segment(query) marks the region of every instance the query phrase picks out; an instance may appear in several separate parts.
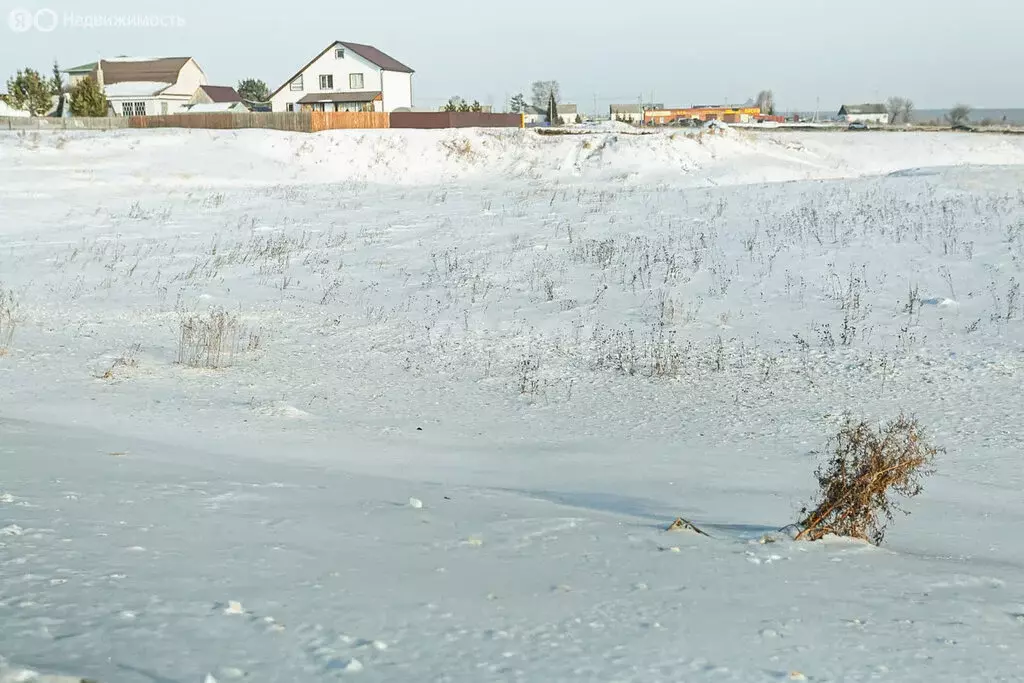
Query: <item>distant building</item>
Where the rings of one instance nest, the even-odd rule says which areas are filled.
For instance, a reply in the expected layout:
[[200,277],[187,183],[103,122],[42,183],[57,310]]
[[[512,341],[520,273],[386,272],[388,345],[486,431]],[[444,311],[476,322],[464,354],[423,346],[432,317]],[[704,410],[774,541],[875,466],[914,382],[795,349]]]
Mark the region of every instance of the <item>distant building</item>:
[[69,86],[73,87],[85,78],[93,78],[107,97],[110,112],[115,116],[139,116],[175,113],[184,109],[192,100],[199,88],[207,84],[207,78],[195,60],[189,57],[149,58],[139,58],[120,56],[67,69]]
[[227,86],[202,85],[197,90],[193,96],[191,104],[238,103],[242,102],[242,98],[234,88]]
[[691,107],[683,108],[653,109],[644,111],[643,119],[646,124],[653,125],[669,125],[682,121],[695,121],[704,122],[716,120],[726,123],[748,123],[754,121],[761,113],[759,107],[740,105],[696,105]]
[[525,105],[523,111],[524,121],[527,126],[543,124],[547,121],[547,111],[532,105]]
[[644,109],[642,105],[638,104],[613,104],[609,106],[609,117],[611,120],[637,124],[642,123]]
[[886,124],[889,122],[889,112],[884,104],[869,104],[849,105],[843,104],[838,113],[838,119],[844,122],[851,123],[856,122]]
[[579,114],[577,104],[559,104],[557,107],[557,111],[559,122],[563,125],[576,123]]
[[322,50],[271,94],[272,110],[276,112],[291,111],[379,111],[388,112],[412,106],[412,69],[373,46],[336,40]]

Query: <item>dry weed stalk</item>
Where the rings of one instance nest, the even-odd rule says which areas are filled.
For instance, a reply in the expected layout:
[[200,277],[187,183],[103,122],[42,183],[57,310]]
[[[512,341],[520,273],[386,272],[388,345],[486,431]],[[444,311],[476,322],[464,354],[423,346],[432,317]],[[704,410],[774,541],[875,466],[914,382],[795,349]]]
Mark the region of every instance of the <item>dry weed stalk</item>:
[[13,338],[15,330],[19,321],[18,314],[18,305],[15,299],[13,291],[6,291],[0,288],[0,356],[6,355],[13,342]]
[[922,491],[921,479],[933,472],[931,466],[940,449],[928,442],[917,420],[902,415],[877,429],[862,421],[857,423],[849,422],[830,440],[831,454],[829,461],[817,469],[816,476],[820,489],[814,507],[797,526],[801,529],[796,539],[818,540],[828,535],[858,538],[878,545],[882,543],[887,524],[893,520],[895,511],[903,511],[891,495],[914,497]]
[[223,310],[213,310],[207,316],[192,315],[181,320],[178,355],[178,363],[193,368],[219,369],[231,365],[236,351],[239,337],[241,331],[238,317]]

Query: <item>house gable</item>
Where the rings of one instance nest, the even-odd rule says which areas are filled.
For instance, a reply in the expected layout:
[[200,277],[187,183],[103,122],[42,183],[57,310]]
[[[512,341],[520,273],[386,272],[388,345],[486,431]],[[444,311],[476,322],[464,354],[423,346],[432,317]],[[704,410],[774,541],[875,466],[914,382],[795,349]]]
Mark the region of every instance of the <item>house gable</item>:
[[[332,90],[369,90],[381,87],[381,71],[393,71],[410,74],[413,70],[372,46],[342,41],[334,41],[325,48],[271,93],[271,99],[290,87],[301,78],[301,88],[293,88],[297,92],[317,92],[323,90],[319,81],[319,76],[328,74],[315,67],[322,66],[327,67],[327,60],[336,60],[335,56],[331,53],[339,49],[344,51],[344,56],[337,61],[350,60],[361,65],[364,72],[372,71],[377,75],[372,84],[365,80],[361,87],[350,87],[350,83],[334,81]],[[343,74],[336,72],[330,73],[336,80],[339,76],[347,79],[349,73],[358,73],[359,71],[346,72]]]

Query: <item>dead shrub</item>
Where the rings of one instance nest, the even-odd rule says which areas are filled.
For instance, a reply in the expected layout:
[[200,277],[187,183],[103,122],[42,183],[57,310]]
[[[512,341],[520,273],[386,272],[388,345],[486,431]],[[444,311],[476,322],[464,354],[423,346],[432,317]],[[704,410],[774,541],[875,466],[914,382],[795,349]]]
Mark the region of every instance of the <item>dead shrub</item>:
[[812,509],[797,525],[800,530],[796,539],[818,540],[827,535],[857,538],[878,545],[882,544],[887,524],[894,520],[894,511],[903,511],[893,496],[913,497],[922,492],[921,479],[933,472],[932,463],[940,450],[928,441],[917,420],[901,414],[898,418],[875,429],[866,422],[847,422],[829,442],[831,453],[829,460],[815,471],[820,491]]
[[[230,366],[239,347],[239,340],[243,331],[237,316],[222,310],[214,310],[205,315],[194,314],[181,319],[177,363],[193,368],[219,369]],[[251,339],[247,339],[247,346],[251,343]]]
[[119,357],[115,359],[107,370],[97,377],[99,378],[109,380],[115,379],[117,372],[122,368],[136,368],[138,364],[137,356],[141,349],[141,343],[136,343],[131,346]]
[[13,292],[0,289],[0,356],[6,355],[12,344],[15,330],[19,321],[18,312],[18,305],[15,299]]

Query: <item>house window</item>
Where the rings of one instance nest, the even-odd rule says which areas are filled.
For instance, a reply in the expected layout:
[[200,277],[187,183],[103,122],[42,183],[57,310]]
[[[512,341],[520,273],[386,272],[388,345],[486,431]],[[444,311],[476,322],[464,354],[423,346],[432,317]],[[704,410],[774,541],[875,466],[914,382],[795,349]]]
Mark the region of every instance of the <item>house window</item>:
[[300,75],[292,81],[289,88],[293,91],[302,91],[304,88],[303,80],[303,76]]
[[146,116],[146,102],[122,102],[122,115],[127,117],[134,116]]
[[321,91],[333,89],[333,75],[319,75],[319,81],[320,89]]
[[335,51],[335,58],[338,59],[344,59],[345,57],[345,50],[342,48],[337,48]]
[[168,103],[166,102],[161,102],[161,114],[166,115],[168,112]]
[[295,110],[295,104],[293,103],[287,103],[286,107],[286,111],[289,112],[294,112]]
[[349,75],[349,85],[350,89],[357,90],[362,90],[364,86],[364,75],[361,73],[353,73]]

